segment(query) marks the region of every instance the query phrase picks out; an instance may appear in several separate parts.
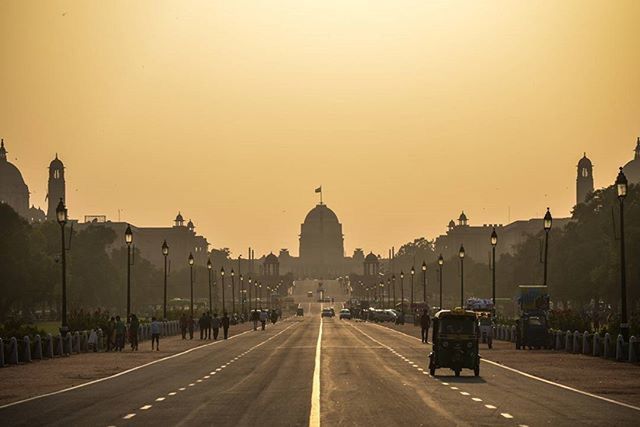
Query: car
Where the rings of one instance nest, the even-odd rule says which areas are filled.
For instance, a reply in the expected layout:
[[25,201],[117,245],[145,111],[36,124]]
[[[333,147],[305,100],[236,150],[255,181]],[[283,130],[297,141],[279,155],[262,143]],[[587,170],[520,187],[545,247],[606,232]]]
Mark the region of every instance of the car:
[[339,314],[339,320],[346,319],[350,320],[351,318],[351,313],[349,309],[342,309]]
[[329,308],[323,308],[321,313],[321,317],[333,317],[334,314],[333,314],[331,309]]
[[296,316],[304,316],[304,311],[302,307],[298,307],[296,312]]

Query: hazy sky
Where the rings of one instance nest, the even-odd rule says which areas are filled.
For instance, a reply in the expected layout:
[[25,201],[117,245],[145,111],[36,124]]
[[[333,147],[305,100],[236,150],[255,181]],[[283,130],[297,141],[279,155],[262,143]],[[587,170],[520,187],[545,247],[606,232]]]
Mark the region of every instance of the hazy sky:
[[640,128],[640,1],[537,1],[533,2],[321,0],[311,1],[6,1],[0,1],[0,136],[5,138],[10,159],[21,169],[36,205],[45,206],[47,166],[57,151],[66,166],[70,215],[105,214],[116,221],[121,208],[122,219],[140,226],[169,225],[179,209],[215,247],[230,247],[235,255],[252,245],[258,254],[285,247],[297,254],[300,222],[317,201],[313,188],[323,185],[326,204],[336,211],[343,225],[347,255],[357,247],[381,253],[419,236],[436,237],[463,208],[473,223],[507,223],[509,208],[512,220],[542,215],[548,205],[556,216],[568,215],[574,203],[576,165],[584,150],[594,160],[596,187],[612,184],[619,166],[630,160]]

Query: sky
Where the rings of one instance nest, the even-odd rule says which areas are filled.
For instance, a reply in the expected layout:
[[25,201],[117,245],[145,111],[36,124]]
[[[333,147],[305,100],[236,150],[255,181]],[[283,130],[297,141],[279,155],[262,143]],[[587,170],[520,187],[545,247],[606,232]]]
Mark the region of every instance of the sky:
[[596,188],[614,182],[618,167],[631,160],[640,126],[640,1],[412,1],[408,0],[150,1],[4,1],[0,2],[0,137],[4,138],[10,160],[20,168],[31,192],[31,203],[45,207],[47,167],[57,152],[66,167],[67,201],[71,217],[102,214],[141,226],[168,226],[179,210],[215,248],[230,247],[235,257],[252,245],[257,255],[286,248],[296,255],[301,222],[318,200],[314,188],[323,186],[325,203],[335,211],[343,225],[347,256],[357,247],[385,255],[390,248],[423,236],[432,238],[446,231],[447,222],[465,210],[472,224],[497,223],[542,216],[548,205],[556,217],[568,216],[575,202],[576,164],[585,151],[594,163]]

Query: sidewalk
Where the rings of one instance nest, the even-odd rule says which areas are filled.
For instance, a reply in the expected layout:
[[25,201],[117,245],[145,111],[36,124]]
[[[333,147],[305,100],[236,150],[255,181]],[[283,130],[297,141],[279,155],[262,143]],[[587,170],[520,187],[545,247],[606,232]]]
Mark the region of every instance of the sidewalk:
[[[108,376],[193,348],[212,342],[214,340],[199,340],[199,332],[195,332],[193,340],[182,340],[181,335],[161,338],[160,343],[160,351],[152,351],[150,339],[139,344],[139,350],[133,353],[128,344],[122,352],[104,352],[75,354],[68,357],[59,357],[25,364],[3,367],[0,371],[0,405],[67,388]],[[247,323],[230,327],[230,337],[251,329],[251,325]],[[222,330],[217,340],[221,341]]]
[[[560,351],[546,350],[515,350],[515,344],[503,341],[494,340],[492,349],[488,349],[487,344],[480,344],[480,353],[483,359],[489,360],[529,374],[584,391],[630,404],[640,406],[640,365],[578,354],[571,354]],[[405,325],[384,324],[382,326],[397,330],[420,339],[421,330],[419,326]],[[429,340],[432,331],[430,329]]]

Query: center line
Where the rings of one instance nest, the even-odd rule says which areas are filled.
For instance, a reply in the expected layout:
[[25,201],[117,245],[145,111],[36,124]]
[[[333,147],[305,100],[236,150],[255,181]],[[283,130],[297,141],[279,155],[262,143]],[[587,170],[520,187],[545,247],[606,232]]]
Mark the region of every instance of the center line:
[[159,397],[155,400],[159,402],[165,400],[165,397]]
[[511,419],[514,417],[508,413],[501,413],[501,414],[504,418]]
[[485,407],[489,409],[496,409],[496,407],[492,405],[486,404]]
[[321,356],[321,346],[322,340],[323,320],[321,316],[315,356],[315,364],[313,378],[313,384],[311,402],[311,409],[309,419],[309,427],[320,427],[320,378]]
[[125,419],[130,419],[134,417],[135,417],[136,414],[135,413],[131,413],[126,415],[122,418]]
[[147,405],[149,404],[145,405],[139,408],[142,410],[147,410],[151,408],[153,406],[151,405]]

